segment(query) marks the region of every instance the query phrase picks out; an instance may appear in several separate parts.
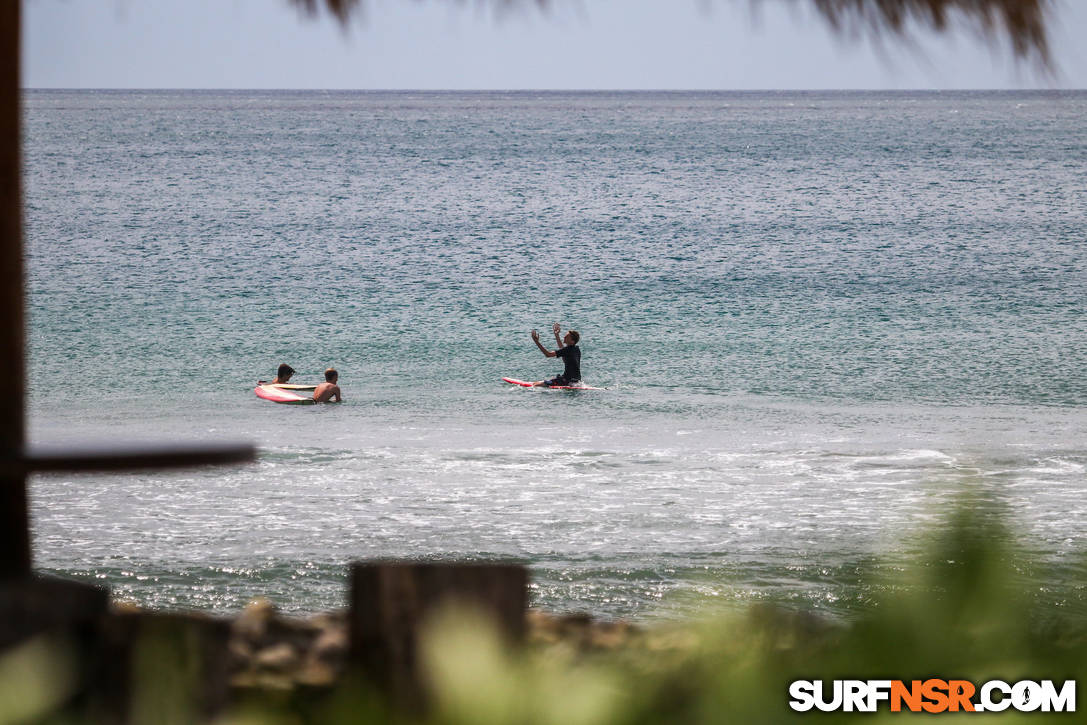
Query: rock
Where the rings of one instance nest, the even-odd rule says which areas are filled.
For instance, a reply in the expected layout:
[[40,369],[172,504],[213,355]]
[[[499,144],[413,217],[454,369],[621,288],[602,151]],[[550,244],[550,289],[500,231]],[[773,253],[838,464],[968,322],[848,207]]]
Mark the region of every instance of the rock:
[[349,638],[345,627],[331,627],[324,630],[318,635],[310,650],[310,658],[315,662],[336,666],[341,665],[346,657],[349,645]]
[[275,616],[276,610],[275,605],[269,600],[262,598],[258,598],[251,601],[234,621],[232,625],[232,630],[234,634],[254,643],[258,642],[263,639],[268,630],[269,624]]
[[137,614],[143,611],[141,607],[135,603],[127,600],[115,599],[110,602],[110,611],[114,614]]
[[588,648],[591,640],[593,621],[591,615],[584,613],[573,613],[561,616],[559,622],[559,629],[562,640],[579,650],[584,650]]
[[258,668],[282,672],[286,672],[297,665],[300,658],[297,650],[288,643],[278,643],[257,652],[253,658],[253,662]]
[[300,651],[305,651],[309,649],[322,630],[310,620],[280,617],[273,617],[268,620],[263,637],[259,643],[263,646],[286,641]]
[[324,612],[311,616],[308,621],[314,627],[323,631],[332,628],[346,629],[348,619],[346,610],[338,610],[340,611]]
[[550,645],[557,644],[561,639],[561,633],[557,618],[555,616],[539,610],[527,610],[526,615],[526,639],[530,644],[541,645]]
[[235,636],[231,636],[228,643],[228,650],[231,660],[231,671],[235,672],[246,669],[253,658],[254,650],[251,644],[247,641],[241,638]]
[[246,672],[233,677],[230,683],[233,687],[251,689],[288,691],[292,690],[295,684],[293,677],[287,674],[260,672]]
[[315,687],[330,687],[338,681],[339,670],[327,664],[313,660],[309,660],[294,673],[293,678],[297,684]]
[[631,643],[633,628],[626,622],[605,622],[597,623],[591,631],[589,640],[592,647],[598,649],[614,650],[627,645]]
[[640,641],[642,631],[625,621],[599,621],[584,613],[578,613],[563,615],[555,615],[537,610],[529,610],[526,614],[526,625],[529,643],[539,646],[565,646],[584,653],[593,650],[612,650],[633,644],[636,639]]

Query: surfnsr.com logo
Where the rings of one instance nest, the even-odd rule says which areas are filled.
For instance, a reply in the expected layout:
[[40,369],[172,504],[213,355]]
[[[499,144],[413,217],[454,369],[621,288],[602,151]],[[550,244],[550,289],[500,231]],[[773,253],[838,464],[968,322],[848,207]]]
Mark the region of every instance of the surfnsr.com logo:
[[804,712],[816,709],[822,711],[873,712],[886,707],[892,712],[1001,712],[1010,708],[1022,712],[1076,712],[1076,681],[1066,680],[1059,686],[1051,680],[1008,682],[993,679],[978,686],[967,680],[928,679],[924,680],[835,680],[829,683],[819,680],[796,680],[789,686],[790,706],[794,711]]

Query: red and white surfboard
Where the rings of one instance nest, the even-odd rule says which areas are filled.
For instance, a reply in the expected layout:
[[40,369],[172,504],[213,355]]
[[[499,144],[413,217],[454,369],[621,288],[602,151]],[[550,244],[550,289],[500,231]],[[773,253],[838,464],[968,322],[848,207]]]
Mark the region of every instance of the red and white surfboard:
[[296,389],[309,390],[315,389],[308,386],[287,386],[267,384],[263,385],[257,385],[254,391],[257,397],[277,403],[302,405],[309,404],[314,404],[313,396],[308,397],[295,392]]

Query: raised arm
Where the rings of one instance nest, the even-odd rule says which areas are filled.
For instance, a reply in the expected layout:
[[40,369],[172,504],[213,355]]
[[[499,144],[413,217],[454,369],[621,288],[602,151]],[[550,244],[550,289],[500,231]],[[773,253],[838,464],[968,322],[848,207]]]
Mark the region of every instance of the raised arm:
[[538,332],[534,329],[531,333],[531,337],[540,351],[547,357],[556,357],[556,353],[552,351],[545,348],[540,341]]
[[562,349],[564,345],[560,336],[561,327],[559,323],[555,322],[552,327],[557,346],[557,349]]

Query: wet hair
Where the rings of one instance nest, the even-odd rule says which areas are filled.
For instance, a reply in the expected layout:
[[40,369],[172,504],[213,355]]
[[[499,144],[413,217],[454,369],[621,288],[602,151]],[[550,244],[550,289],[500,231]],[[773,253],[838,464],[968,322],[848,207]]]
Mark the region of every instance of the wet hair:
[[285,377],[291,375],[293,375],[295,371],[292,367],[285,363],[278,366],[277,377]]
[[325,372],[325,378],[326,382],[332,382],[338,378],[338,372],[333,368],[328,368]]
[[575,345],[579,343],[580,337],[579,333],[575,330],[568,330],[568,334],[572,336]]

